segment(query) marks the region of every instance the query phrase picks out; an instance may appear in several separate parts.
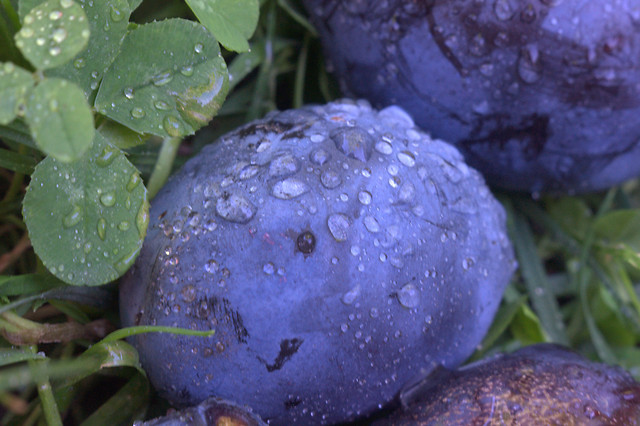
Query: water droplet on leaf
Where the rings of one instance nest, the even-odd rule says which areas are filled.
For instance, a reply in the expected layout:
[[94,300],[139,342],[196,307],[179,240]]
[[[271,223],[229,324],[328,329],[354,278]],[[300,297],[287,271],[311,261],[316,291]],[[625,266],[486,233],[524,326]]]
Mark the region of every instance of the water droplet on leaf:
[[104,218],[100,218],[97,223],[97,232],[100,239],[104,241],[106,237],[107,222]]
[[64,227],[69,228],[74,226],[82,220],[82,210],[80,206],[76,205],[75,204],[72,210],[69,214],[64,217],[63,222]]

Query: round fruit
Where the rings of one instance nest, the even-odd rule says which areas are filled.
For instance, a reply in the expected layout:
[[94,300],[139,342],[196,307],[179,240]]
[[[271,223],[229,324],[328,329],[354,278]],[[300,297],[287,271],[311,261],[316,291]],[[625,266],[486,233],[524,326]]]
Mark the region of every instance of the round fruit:
[[345,101],[274,113],[222,137],[186,164],[153,200],[148,236],[135,266],[124,279],[120,290],[123,326],[147,324],[172,325],[202,330],[215,329],[215,336],[203,338],[151,333],[133,339],[151,381],[163,395],[176,404],[192,404],[214,395],[251,406],[262,418],[276,424],[346,421],[370,412],[393,398],[403,383],[433,362],[455,367],[469,356],[486,332],[514,268],[513,254],[505,230],[505,214],[477,172],[466,166],[456,149],[419,131],[405,111],[393,106],[378,112],[366,102]]
[[456,371],[439,370],[424,379],[423,383],[400,395],[406,409],[398,411],[387,419],[374,423],[379,426],[440,424],[444,425],[499,424],[547,425],[551,424],[635,425],[640,424],[640,384],[619,367],[613,367],[589,361],[577,354],[557,345],[540,344],[527,347],[508,355],[502,355],[466,366]]
[[240,426],[266,426],[266,424],[247,407],[240,407],[232,402],[216,398],[209,398],[198,405],[184,409],[180,411],[175,411],[164,416],[142,423],[134,423],[134,426]]
[[420,1],[404,0],[374,1],[304,0],[313,22],[319,30],[330,64],[346,93],[367,98],[377,107],[396,104],[406,109],[423,129],[456,145],[470,165],[481,171],[489,183],[509,189],[533,191],[590,191],[608,187],[640,174],[640,6],[636,0],[607,0],[586,2],[582,0],[440,0]]

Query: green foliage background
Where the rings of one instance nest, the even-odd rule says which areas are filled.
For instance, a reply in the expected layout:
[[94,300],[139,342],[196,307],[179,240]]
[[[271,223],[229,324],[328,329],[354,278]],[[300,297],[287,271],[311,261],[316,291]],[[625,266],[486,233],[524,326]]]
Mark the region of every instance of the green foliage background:
[[[189,331],[145,328],[118,330],[117,279],[134,262],[146,231],[148,202],[175,169],[216,137],[271,110],[325,102],[341,96],[330,75],[326,74],[318,39],[298,3],[292,0],[149,1],[133,0],[0,0],[0,275],[0,424],[125,424],[163,414],[168,405],[152,391],[134,349],[121,339],[132,333]],[[507,290],[491,330],[472,359],[538,342],[554,342],[568,345],[591,359],[622,366],[640,380],[640,188],[637,179],[607,192],[576,197],[533,197],[521,194],[496,193],[508,212],[508,224],[520,267]],[[197,101],[202,97],[214,99],[205,105]]]

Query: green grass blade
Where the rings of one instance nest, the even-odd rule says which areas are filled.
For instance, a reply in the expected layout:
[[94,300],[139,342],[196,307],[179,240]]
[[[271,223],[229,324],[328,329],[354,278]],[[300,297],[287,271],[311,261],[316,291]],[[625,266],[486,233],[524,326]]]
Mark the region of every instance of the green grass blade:
[[149,385],[147,379],[140,374],[134,374],[130,381],[126,384],[114,395],[110,399],[83,421],[82,426],[110,426],[120,424],[130,423],[131,419],[137,414],[141,407],[145,406],[149,397]]
[[522,214],[508,205],[509,217],[508,226],[516,252],[522,274],[534,309],[537,314],[546,333],[552,342],[568,345],[568,340],[564,324],[557,301],[553,295],[553,291],[548,280],[534,241],[531,229]]

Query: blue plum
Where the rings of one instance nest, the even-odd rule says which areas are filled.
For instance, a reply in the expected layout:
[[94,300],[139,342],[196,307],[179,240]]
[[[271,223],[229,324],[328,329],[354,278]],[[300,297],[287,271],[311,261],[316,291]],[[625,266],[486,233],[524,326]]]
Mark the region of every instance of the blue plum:
[[469,165],[478,169],[490,184],[509,189],[536,192],[576,193],[604,189],[640,174],[640,6],[637,0],[496,0],[488,1],[466,0],[352,0],[303,0],[321,36],[330,65],[346,94],[369,99],[377,107],[396,104],[406,109],[423,129],[454,144],[460,149]]
[[352,420],[370,413],[391,400],[408,379],[437,363],[454,368],[468,357],[485,335],[516,265],[505,229],[505,212],[491,194],[479,173],[467,166],[454,146],[431,138],[415,126],[409,114],[395,106],[376,111],[366,101],[344,100],[323,105],[272,113],[223,136],[185,164],[151,202],[149,233],[135,265],[121,281],[120,300],[123,326],[152,324],[216,331],[214,336],[203,338],[150,333],[131,338],[152,383],[164,397],[179,406],[195,404],[213,395],[249,406],[270,424],[324,424]]

